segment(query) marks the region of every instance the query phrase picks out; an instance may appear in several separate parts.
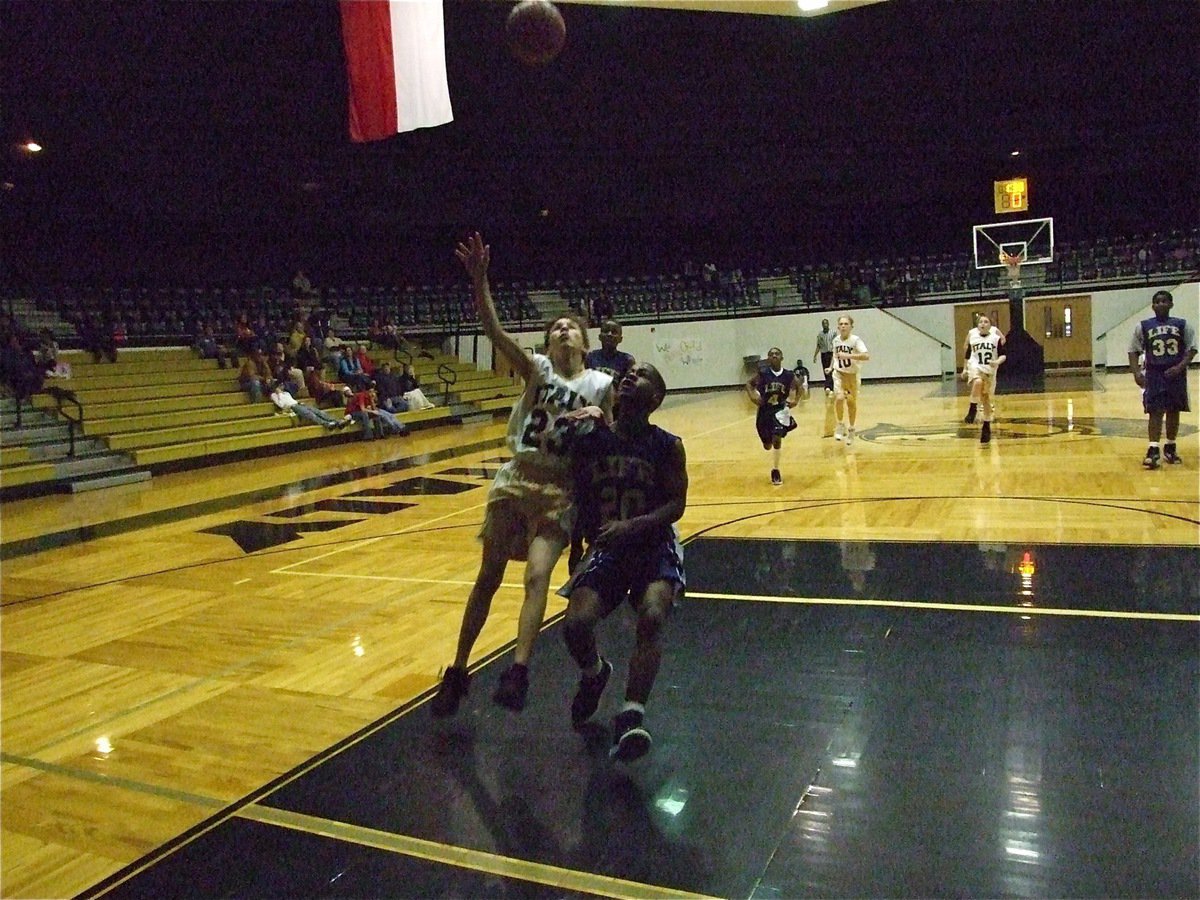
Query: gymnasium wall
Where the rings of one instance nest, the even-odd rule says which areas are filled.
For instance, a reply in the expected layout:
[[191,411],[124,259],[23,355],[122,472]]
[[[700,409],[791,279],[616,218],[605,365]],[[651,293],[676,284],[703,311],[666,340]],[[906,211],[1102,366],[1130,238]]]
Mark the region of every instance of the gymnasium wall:
[[[749,318],[687,321],[652,325],[627,325],[621,349],[659,367],[670,390],[707,388],[743,384],[753,371],[746,367],[746,357],[763,358],[771,346],[779,346],[789,367],[800,357],[817,378],[812,359],[821,319],[829,318],[834,329],[838,313],[830,311]],[[862,337],[873,357],[863,370],[864,380],[938,377],[954,368],[954,304],[849,311],[855,320],[854,332]],[[1151,315],[1150,299],[1155,289],[1139,288],[1092,292],[1093,358],[1095,366],[1127,366],[1127,346],[1136,322]],[[1200,283],[1192,282],[1171,290],[1175,298],[1174,312],[1200,329]],[[523,348],[541,345],[541,330],[513,334]],[[479,339],[478,362],[487,366],[491,357],[490,341]],[[593,347],[598,346],[598,328],[589,332]]]

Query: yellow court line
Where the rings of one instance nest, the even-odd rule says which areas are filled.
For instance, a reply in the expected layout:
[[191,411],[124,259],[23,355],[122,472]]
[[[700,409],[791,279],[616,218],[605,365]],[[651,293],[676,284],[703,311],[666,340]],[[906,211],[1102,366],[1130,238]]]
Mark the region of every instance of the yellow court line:
[[931,602],[845,598],[814,598],[696,592],[688,590],[685,596],[695,599],[728,600],[806,605],[881,607],[942,610],[960,612],[1005,613],[1009,614],[1126,619],[1153,621],[1172,621],[1200,623],[1200,615],[1104,610],[1070,609],[1062,608],[961,604]]
[[704,898],[708,896],[535,862],[454,846],[265,806],[251,805],[237,811],[236,816],[261,823],[319,835],[395,853],[485,873],[568,890],[627,900],[641,898]]

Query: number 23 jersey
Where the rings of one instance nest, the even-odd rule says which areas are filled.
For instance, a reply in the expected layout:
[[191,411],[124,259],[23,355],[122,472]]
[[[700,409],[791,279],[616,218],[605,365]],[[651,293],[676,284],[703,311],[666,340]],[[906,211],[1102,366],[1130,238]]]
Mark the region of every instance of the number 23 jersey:
[[534,371],[520,399],[513,409],[508,423],[507,442],[514,459],[554,470],[559,475],[566,476],[570,469],[565,444],[566,423],[561,418],[568,412],[588,406],[603,406],[612,389],[612,378],[603,372],[585,368],[576,378],[568,380],[557,374],[549,357],[535,353],[532,357]]

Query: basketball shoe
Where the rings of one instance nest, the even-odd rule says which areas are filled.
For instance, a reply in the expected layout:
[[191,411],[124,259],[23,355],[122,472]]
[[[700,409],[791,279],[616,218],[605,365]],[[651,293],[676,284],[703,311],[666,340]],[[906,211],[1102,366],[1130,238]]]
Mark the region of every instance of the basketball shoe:
[[1182,460],[1177,453],[1175,444],[1168,443],[1163,446],[1162,453],[1162,461],[1168,464],[1181,464]]
[[498,704],[514,711],[521,711],[525,706],[529,680],[528,667],[522,664],[514,663],[502,673],[497,689],[493,694],[493,701]]
[[1149,447],[1142,464],[1145,469],[1155,469],[1159,468],[1160,462],[1160,453],[1158,447]]
[[652,742],[650,734],[643,726],[643,714],[635,710],[626,710],[614,717],[614,740],[610,752],[610,757],[623,762],[631,762],[643,756],[650,749]]
[[457,712],[462,698],[467,695],[469,690],[470,676],[463,667],[450,666],[445,671],[437,692],[430,704],[431,715],[436,718],[442,718],[453,715]]
[[584,676],[580,678],[578,689],[571,703],[571,719],[573,727],[578,727],[589,719],[595,713],[602,695],[613,671],[613,665],[601,657],[600,662],[601,670],[593,677]]

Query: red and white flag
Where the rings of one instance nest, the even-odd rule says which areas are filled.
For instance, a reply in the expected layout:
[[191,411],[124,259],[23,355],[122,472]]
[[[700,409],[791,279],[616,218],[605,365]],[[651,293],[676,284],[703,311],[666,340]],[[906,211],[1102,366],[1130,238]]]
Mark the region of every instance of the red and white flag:
[[442,0],[341,0],[340,7],[349,81],[349,123],[351,139],[356,142],[379,140],[398,133],[445,124],[453,120],[445,62],[445,41]]

